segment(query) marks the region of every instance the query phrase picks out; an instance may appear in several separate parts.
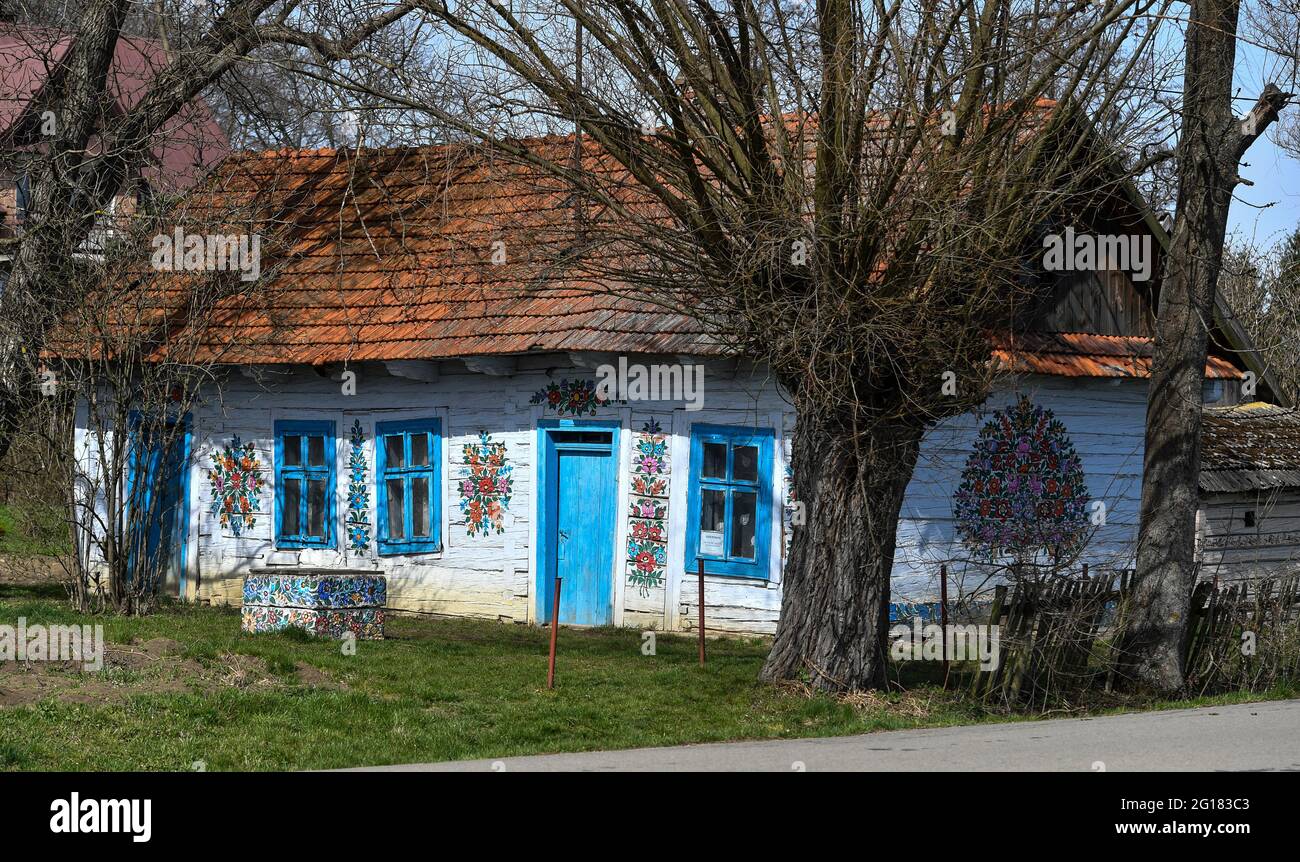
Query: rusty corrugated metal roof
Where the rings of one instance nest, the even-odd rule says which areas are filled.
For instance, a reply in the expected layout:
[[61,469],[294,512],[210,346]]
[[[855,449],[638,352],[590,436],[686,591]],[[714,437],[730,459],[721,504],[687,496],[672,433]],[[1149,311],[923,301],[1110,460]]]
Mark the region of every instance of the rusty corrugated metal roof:
[[[1003,335],[995,338],[994,359],[1003,370],[1016,373],[1029,373],[1073,377],[1145,378],[1150,376],[1154,347],[1152,339],[1140,336],[1113,336],[1088,333],[1051,333],[1029,332],[1012,337]],[[1211,355],[1206,358],[1206,379],[1240,379],[1243,373],[1225,358]]]

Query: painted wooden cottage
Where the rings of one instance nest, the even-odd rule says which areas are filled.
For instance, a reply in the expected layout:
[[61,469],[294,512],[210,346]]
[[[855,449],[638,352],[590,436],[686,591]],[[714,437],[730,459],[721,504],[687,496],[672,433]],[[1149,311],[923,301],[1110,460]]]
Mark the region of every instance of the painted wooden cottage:
[[[548,221],[573,217],[558,183],[460,146],[367,151],[282,151],[234,156],[216,173],[218,189],[254,189],[274,199],[280,216],[266,224],[257,302],[219,303],[198,359],[215,368],[183,423],[183,468],[165,490],[162,533],[173,535],[168,589],[194,601],[237,604],[249,570],[302,567],[383,572],[392,610],[531,622],[550,620],[554,578],[564,578],[560,622],[682,630],[696,619],[695,568],[703,558],[711,628],[771,633],[780,609],[783,559],[798,502],[791,499],[788,460],[795,415],[764,368],[720,352],[690,317],[564,279],[523,290],[546,262],[537,237]],[[939,566],[947,565],[956,589],[970,591],[1010,549],[1053,547],[1094,565],[1131,566],[1136,531],[1154,285],[1108,271],[1064,274],[1049,284],[1040,314],[1028,333],[1000,340],[994,357],[1004,373],[983,411],[942,422],[928,434],[899,522],[894,599],[917,602],[935,596]],[[1269,381],[1228,310],[1221,306],[1207,367],[1207,401],[1233,404],[1248,370],[1266,394]],[[1098,221],[1166,242],[1160,226],[1134,195],[1118,197]],[[611,368],[661,381],[663,388],[611,399],[598,385]],[[90,449],[83,405],[77,446]],[[209,189],[189,214],[221,197]]]

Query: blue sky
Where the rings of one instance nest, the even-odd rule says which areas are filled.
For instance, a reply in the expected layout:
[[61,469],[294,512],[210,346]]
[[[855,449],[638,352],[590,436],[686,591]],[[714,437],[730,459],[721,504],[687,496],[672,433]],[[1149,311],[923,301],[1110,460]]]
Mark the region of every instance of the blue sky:
[[[1274,245],[1295,229],[1300,222],[1300,162],[1274,145],[1272,137],[1267,135],[1267,139],[1258,141],[1246,155],[1241,173],[1244,178],[1255,182],[1254,186],[1239,186],[1230,209],[1229,233],[1234,232],[1262,247]],[[1244,114],[1246,108],[1244,104],[1238,114]],[[1263,209],[1258,208],[1269,204],[1273,205]]]
[[[1273,141],[1276,126],[1247,153],[1240,173],[1245,179],[1255,182],[1254,186],[1238,186],[1229,216],[1229,231],[1262,247],[1275,245],[1300,225],[1300,161],[1277,147]],[[1243,116],[1253,104],[1266,82],[1273,81],[1284,90],[1299,90],[1281,63],[1258,48],[1241,41],[1239,45],[1236,74],[1238,98],[1234,104],[1238,116]],[[1283,115],[1300,113],[1300,104],[1293,104]]]

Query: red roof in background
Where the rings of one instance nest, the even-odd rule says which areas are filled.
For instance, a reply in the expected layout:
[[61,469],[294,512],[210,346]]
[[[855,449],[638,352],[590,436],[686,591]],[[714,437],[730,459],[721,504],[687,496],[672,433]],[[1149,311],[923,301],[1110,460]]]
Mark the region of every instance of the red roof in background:
[[[72,46],[74,34],[55,29],[0,23],[0,132],[3,136],[23,114]],[[167,122],[155,137],[151,151],[156,165],[145,169],[143,174],[155,187],[163,191],[183,190],[194,184],[207,170],[231,152],[228,140],[202,99],[196,99]],[[117,43],[109,78],[109,87],[120,110],[129,110],[145,95],[149,81],[170,62],[158,41],[123,36]]]

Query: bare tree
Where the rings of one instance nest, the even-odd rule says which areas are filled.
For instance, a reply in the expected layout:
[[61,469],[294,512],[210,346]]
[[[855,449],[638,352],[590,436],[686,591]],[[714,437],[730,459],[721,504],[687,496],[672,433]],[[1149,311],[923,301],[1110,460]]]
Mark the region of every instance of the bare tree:
[[[765,362],[790,396],[799,416],[792,464],[798,498],[808,506],[808,524],[796,529],[784,577],[782,613],[764,678],[808,677],[819,689],[862,688],[885,683],[885,631],[897,518],[926,426],[983,401],[990,377],[990,333],[1011,328],[1040,298],[1032,257],[1051,219],[1081,210],[1086,196],[1113,183],[1117,153],[1090,133],[1084,110],[1116,118],[1107,138],[1123,147],[1121,70],[1138,66],[1153,37],[1136,33],[1137,12],[1165,8],[1156,3],[1122,2],[1084,8],[989,0],[821,0],[817,3],[542,0],[455,5],[422,0],[419,7],[442,25],[441,39],[460,57],[478,93],[462,117],[429,103],[417,81],[381,95],[416,110],[565,185],[574,203],[574,218],[546,247],[560,250],[548,269],[695,315],[718,345]],[[564,129],[579,126],[581,137],[537,147],[510,136]]]
[[1290,234],[1278,247],[1262,249],[1237,236],[1229,236],[1219,281],[1219,291],[1257,348],[1282,390],[1281,394],[1293,403],[1300,397],[1300,359],[1294,351],[1295,332],[1300,331],[1300,230]]
[[1121,645],[1132,681],[1162,692],[1177,692],[1184,686],[1186,647],[1191,600],[1197,577],[1195,553],[1195,514],[1198,506],[1204,361],[1223,257],[1229,209],[1243,155],[1276,118],[1291,96],[1269,83],[1244,118],[1237,118],[1232,103],[1239,9],[1239,0],[1190,0],[1187,27],[1180,133],[1175,154],[1178,174],[1177,206],[1158,313],[1155,355],[1149,393],[1137,566],[1140,579],[1133,599],[1133,613]]
[[404,2],[302,4],[293,0],[232,0],[201,16],[185,10],[180,26],[161,29],[168,36],[170,63],[155,73],[129,108],[119,110],[111,92],[110,69],[133,4],[125,0],[85,0],[71,19],[66,53],[44,58],[53,75],[36,102],[26,107],[28,122],[17,127],[25,136],[10,143],[22,155],[26,189],[25,218],[4,292],[0,297],[0,457],[7,450],[20,419],[38,396],[39,356],[54,323],[84,300],[84,280],[74,276],[75,250],[82,249],[115,198],[145,167],[150,151],[169,133],[169,123],[195,99],[262,45],[296,45],[326,65],[343,61],[360,46],[409,14],[412,8]]

